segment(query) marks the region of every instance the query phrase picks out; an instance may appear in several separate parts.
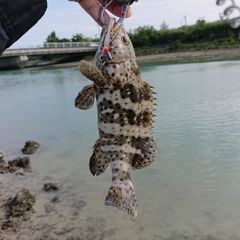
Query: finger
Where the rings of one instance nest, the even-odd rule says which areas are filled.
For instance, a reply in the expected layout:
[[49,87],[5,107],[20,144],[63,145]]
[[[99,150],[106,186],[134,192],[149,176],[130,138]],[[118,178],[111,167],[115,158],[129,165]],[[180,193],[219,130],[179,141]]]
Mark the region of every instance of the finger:
[[[102,4],[103,1],[89,0],[88,1],[84,0],[78,0],[78,1],[81,6],[100,26],[104,25],[102,23],[99,19],[100,9],[101,11],[102,7],[100,4]],[[113,14],[119,17],[121,16],[121,6],[115,2],[114,2],[110,4],[107,9]],[[126,17],[130,17],[132,13],[132,9],[129,7],[127,12]],[[110,17],[105,11],[104,13],[104,17],[105,21],[109,21]]]
[[[87,0],[89,1],[83,0],[79,0],[78,2],[85,11],[100,25],[102,26],[102,24],[100,20],[99,19],[99,14],[101,9],[101,5],[95,0]],[[108,19],[110,18],[107,13],[104,13],[104,17],[106,20],[110,20]]]

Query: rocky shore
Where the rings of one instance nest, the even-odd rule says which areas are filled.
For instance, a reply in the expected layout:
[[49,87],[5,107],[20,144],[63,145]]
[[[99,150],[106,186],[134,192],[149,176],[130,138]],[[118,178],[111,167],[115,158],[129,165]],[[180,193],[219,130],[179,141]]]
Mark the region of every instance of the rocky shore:
[[236,59],[240,59],[240,47],[230,47],[228,48],[217,49],[211,50],[194,51],[188,52],[182,52],[168,53],[152,55],[142,56],[138,56],[136,60],[140,63],[145,62],[176,62],[187,61],[208,60],[213,60]]

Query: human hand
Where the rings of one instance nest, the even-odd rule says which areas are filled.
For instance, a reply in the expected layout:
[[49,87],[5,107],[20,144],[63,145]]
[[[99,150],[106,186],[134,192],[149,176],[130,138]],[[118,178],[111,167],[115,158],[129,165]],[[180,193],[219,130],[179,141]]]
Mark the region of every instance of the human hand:
[[[71,1],[78,2],[83,9],[101,26],[103,25],[99,18],[99,14],[101,9],[101,5],[104,4],[105,0],[98,0],[100,1],[94,0],[68,0]],[[116,16],[120,17],[121,15],[121,5],[114,1],[106,8],[110,11],[110,12]],[[105,10],[104,14],[104,18],[106,22],[107,21],[111,18],[110,17]],[[129,7],[127,12],[126,17],[130,17],[132,14],[132,12],[131,7]]]

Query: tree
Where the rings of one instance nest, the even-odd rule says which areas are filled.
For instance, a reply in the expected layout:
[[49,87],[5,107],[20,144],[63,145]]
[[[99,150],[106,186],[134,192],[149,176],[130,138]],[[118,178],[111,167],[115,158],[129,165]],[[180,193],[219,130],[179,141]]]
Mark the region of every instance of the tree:
[[203,25],[206,23],[205,19],[198,19],[196,23],[196,24]]
[[146,25],[148,26],[139,27],[133,31],[132,30],[129,34],[129,36],[134,46],[135,47],[150,46],[158,44],[158,40],[157,31],[153,26]]
[[81,34],[77,34],[73,35],[73,37],[71,39],[72,42],[85,42],[86,40],[86,38],[84,38],[83,34],[79,33]]
[[58,39],[58,42],[70,42],[70,40],[66,38],[61,38],[63,39]]
[[56,35],[55,31],[54,31],[50,33],[50,36],[49,34],[46,40],[46,42],[58,42],[59,39],[58,38]]
[[160,30],[168,30],[169,28],[168,24],[167,24],[164,20],[160,26]]

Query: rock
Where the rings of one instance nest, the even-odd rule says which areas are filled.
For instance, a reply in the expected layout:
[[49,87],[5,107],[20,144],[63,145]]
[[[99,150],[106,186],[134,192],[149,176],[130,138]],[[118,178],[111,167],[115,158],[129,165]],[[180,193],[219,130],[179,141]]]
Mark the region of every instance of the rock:
[[55,197],[52,199],[52,203],[59,203],[60,201],[58,197]]
[[10,216],[14,218],[14,217],[18,217],[19,218],[23,221],[29,220],[30,218],[30,214],[33,210],[33,208],[32,207],[35,202],[35,197],[32,195],[30,193],[28,189],[23,188],[23,189],[16,194],[16,195],[8,204],[9,211],[8,215],[10,218]]
[[6,164],[6,162],[2,159],[0,159],[0,169],[2,169]]
[[0,174],[4,174],[9,172],[9,170],[8,166],[4,166],[6,167],[0,168]]
[[24,176],[24,173],[20,172],[16,172],[15,175],[18,176]]
[[23,157],[20,162],[20,166],[23,168],[24,172],[31,172],[32,171],[30,162],[30,158],[28,157]]
[[2,151],[0,151],[0,160],[3,159],[4,155],[4,152]]
[[21,158],[19,157],[13,160],[9,161],[8,162],[9,167],[9,172],[12,173],[20,169],[21,168],[23,168],[24,172],[30,172],[31,170],[30,159],[29,157],[25,157]]
[[16,227],[15,226],[16,224],[11,220],[9,219],[2,223],[2,227],[1,225],[2,230],[11,230]]
[[80,210],[85,206],[88,204],[83,200],[79,200],[75,202],[72,206],[72,207],[77,209]]
[[50,183],[45,183],[44,185],[44,189],[45,191],[54,190],[58,190],[58,185],[53,183],[52,183],[48,182]]
[[[6,167],[6,163],[0,156],[0,173],[3,174],[8,172],[8,167]],[[0,153],[1,155],[1,151]]]
[[1,230],[5,230],[3,231],[10,230],[16,232],[18,227],[20,226],[22,221],[26,221],[30,219],[30,215],[33,209],[32,207],[35,202],[35,197],[30,194],[29,190],[23,188],[23,189],[18,192],[14,198],[10,197],[9,197],[5,199],[0,199],[0,239],[2,239],[1,236]]
[[13,160],[9,160],[8,163],[9,167],[8,165],[9,171],[11,173],[12,173],[18,170],[19,168],[20,170],[20,164],[21,158],[19,157]]
[[[8,173],[13,173],[20,169],[21,168],[23,168],[23,171],[26,172],[30,172],[32,171],[30,162],[30,158],[28,157],[22,157],[24,158],[19,157],[13,160],[9,160],[8,162],[8,166],[6,166],[6,164],[4,160],[2,159],[0,159],[0,172],[1,174]],[[20,173],[19,173],[19,175],[25,175]]]
[[46,213],[48,213],[56,210],[55,205],[56,204],[51,203],[47,203],[44,205]]
[[33,154],[40,145],[40,144],[34,141],[30,140],[31,141],[27,141],[25,144],[24,148],[22,150],[23,153],[26,154]]

